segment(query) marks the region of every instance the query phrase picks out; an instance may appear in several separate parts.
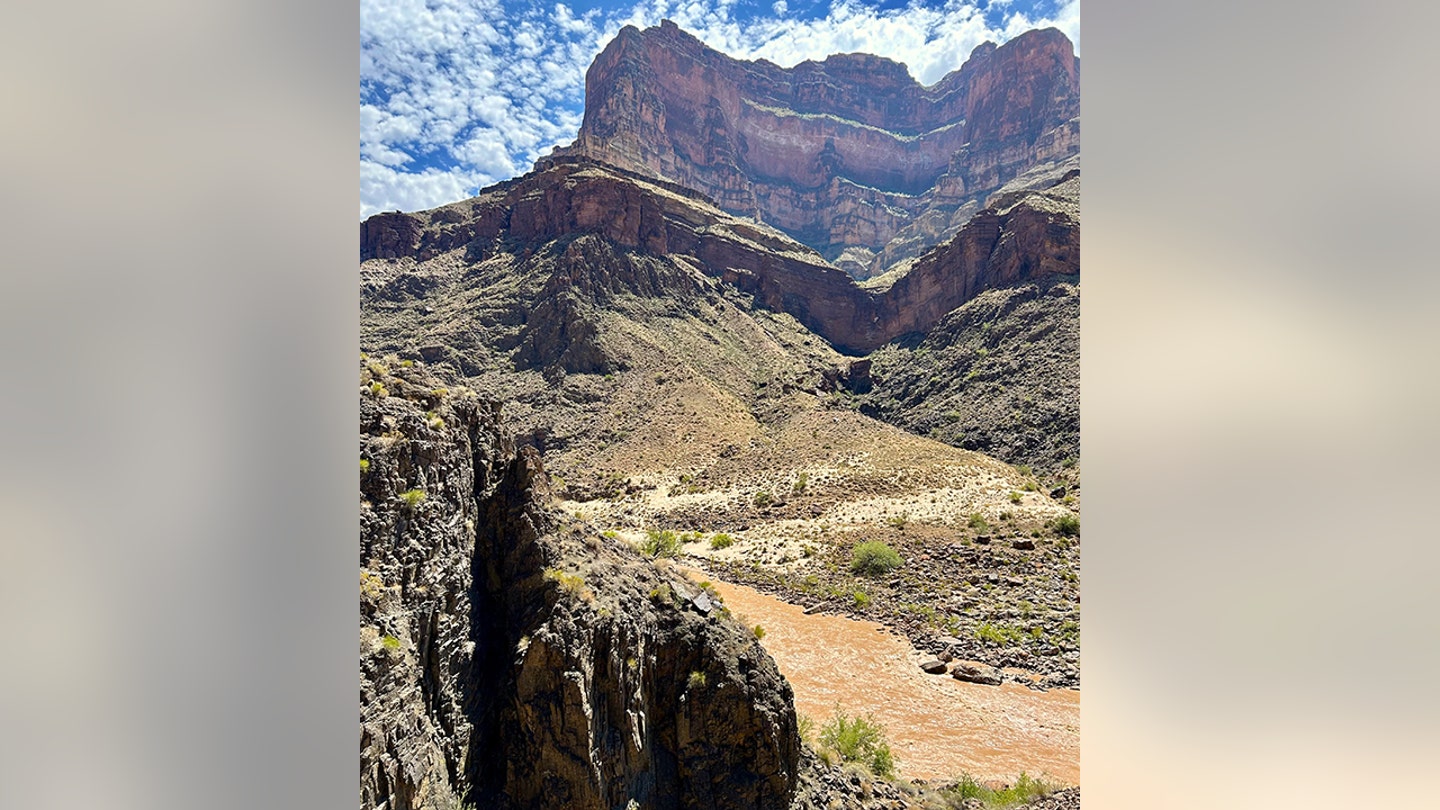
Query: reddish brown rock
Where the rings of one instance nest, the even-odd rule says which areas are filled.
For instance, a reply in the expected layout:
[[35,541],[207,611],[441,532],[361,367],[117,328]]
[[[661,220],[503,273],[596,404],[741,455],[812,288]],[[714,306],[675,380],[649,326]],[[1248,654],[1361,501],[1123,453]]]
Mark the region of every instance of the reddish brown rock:
[[917,218],[932,212],[941,225],[907,233],[922,248],[954,233],[954,213],[1039,162],[1058,160],[1078,152],[1078,62],[1068,39],[1056,29],[1029,31],[998,47],[986,42],[962,66],[927,89],[914,80],[901,63],[865,54],[838,55],[784,69],[766,61],[746,62],[724,56],[667,21],[644,31],[626,26],[587,72],[586,112],[577,141],[554,155],[587,157],[698,189],[725,210],[771,223],[834,260],[849,246],[878,251]]
[[[769,227],[729,215],[681,187],[581,160],[550,160],[549,168],[486,190],[480,197],[426,212],[378,215],[362,224],[363,254],[410,257],[421,261],[447,251],[463,249],[468,260],[479,260],[517,242],[536,246],[579,234],[597,234],[618,245],[654,256],[687,257],[702,271],[751,295],[765,308],[790,314],[839,348],[864,353],[906,333],[922,332],[983,289],[1049,275],[1079,275],[1078,175],[1045,192],[1023,195],[1004,208],[982,210],[952,240],[925,255],[888,287],[863,288],[815,252]],[[683,275],[638,274],[629,265],[596,258],[567,263],[568,271],[550,280],[523,339],[521,354],[539,364],[561,363],[570,371],[604,371],[608,366],[603,347],[589,341],[590,332],[564,304],[567,295],[593,298],[604,292],[628,292],[656,298],[674,292]],[[846,387],[865,388],[868,366],[851,368]]]

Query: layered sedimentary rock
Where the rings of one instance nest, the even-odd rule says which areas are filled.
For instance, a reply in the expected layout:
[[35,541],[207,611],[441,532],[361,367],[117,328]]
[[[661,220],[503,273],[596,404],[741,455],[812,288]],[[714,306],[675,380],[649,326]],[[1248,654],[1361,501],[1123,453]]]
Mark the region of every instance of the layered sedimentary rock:
[[418,366],[392,368],[369,364],[361,397],[361,662],[361,802],[364,807],[449,808],[464,803],[487,808],[586,808],[786,808],[795,791],[800,750],[792,694],[754,635],[687,579],[658,569],[618,543],[564,524],[544,507],[549,486],[534,449],[517,450],[499,434],[498,407],[462,391],[448,392]]
[[[771,223],[835,261],[850,248],[844,265],[862,278],[883,269],[873,255],[898,235],[917,243],[911,255],[951,234],[965,220],[964,203],[976,201],[1033,165],[1074,155],[1079,149],[1078,96],[1079,62],[1067,37],[1053,29],[1029,31],[998,47],[986,42],[961,67],[930,87],[922,87],[899,62],[864,54],[837,55],[784,69],[766,61],[739,61],[712,50],[668,21],[644,31],[626,26],[597,59],[588,72],[585,116],[576,142],[554,156],[584,156],[682,184],[709,196],[724,210]],[[919,217],[929,217],[927,227],[906,230]]]
[[[1051,275],[1071,276],[1079,273],[1078,176],[1070,175],[1047,191],[1022,195],[1000,207],[981,210],[955,237],[926,255],[886,287],[863,288],[812,250],[774,229],[726,214],[690,191],[610,167],[573,159],[551,161],[546,169],[487,191],[478,198],[427,212],[377,215],[361,225],[362,258],[404,258],[424,262],[450,252],[471,263],[502,252],[517,252],[593,233],[620,247],[655,257],[681,258],[702,273],[741,290],[772,311],[788,313],[839,348],[852,352],[867,352],[903,334],[926,331],[943,316],[984,289]],[[566,296],[592,299],[596,285],[620,284],[631,293],[653,295],[664,291],[666,274],[607,273],[604,266],[578,262],[550,280],[547,295],[537,296],[532,361],[562,361],[568,371],[604,371],[604,361],[583,346],[568,355],[569,333],[554,331],[564,321]],[[423,279],[371,263],[362,274],[364,284],[423,286]]]

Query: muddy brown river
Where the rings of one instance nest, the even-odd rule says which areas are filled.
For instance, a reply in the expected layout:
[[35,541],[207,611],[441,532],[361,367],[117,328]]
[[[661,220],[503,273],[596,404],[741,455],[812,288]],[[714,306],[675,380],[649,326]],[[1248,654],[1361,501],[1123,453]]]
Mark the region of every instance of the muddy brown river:
[[918,668],[923,656],[901,638],[876,623],[823,614],[805,615],[802,608],[742,586],[714,580],[699,572],[691,572],[692,578],[712,581],[730,609],[752,626],[759,623],[766,631],[762,642],[794,689],[796,710],[813,718],[817,728],[832,716],[837,704],[849,714],[869,714],[885,727],[901,776],[931,780],[952,778],[963,772],[986,781],[1012,781],[1021,771],[1078,786],[1080,691],[1059,688],[1041,692],[1011,683],[994,686],[965,683],[944,675],[928,675]]

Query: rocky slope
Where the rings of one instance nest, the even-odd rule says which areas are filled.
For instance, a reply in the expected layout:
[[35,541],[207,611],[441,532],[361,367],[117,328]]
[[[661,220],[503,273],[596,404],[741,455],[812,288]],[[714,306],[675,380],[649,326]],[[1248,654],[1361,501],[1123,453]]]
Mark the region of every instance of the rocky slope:
[[361,373],[361,514],[362,806],[395,808],[449,808],[463,801],[483,807],[640,808],[788,808],[796,787],[799,744],[790,690],[752,634],[686,579],[643,561],[626,547],[562,522],[545,507],[549,486],[533,448],[518,453],[500,434],[496,408],[463,391],[448,392],[418,366],[387,367],[370,362]]
[[[678,183],[702,192],[725,210],[770,223],[814,248],[858,277],[870,277],[954,234],[986,195],[1036,165],[1061,161],[1079,152],[1079,62],[1067,37],[1053,29],[1029,31],[998,47],[986,42],[958,69],[930,87],[921,87],[900,63],[866,54],[843,54],[785,69],[765,61],[748,62],[727,58],[667,21],[651,29],[623,28],[588,71],[585,116],[576,142],[555,156],[582,156]],[[900,246],[887,252],[884,247],[899,236]]]
[[[770,311],[787,314],[843,351],[866,352],[902,335],[927,332],[939,319],[986,288],[1053,275],[1079,274],[1078,169],[1048,191],[1004,199],[1005,206],[981,209],[956,236],[878,286],[862,288],[812,250],[763,225],[726,214],[692,192],[589,161],[549,161],[544,169],[484,191],[478,198],[425,212],[380,214],[361,225],[361,259],[403,259],[407,262],[362,264],[362,284],[382,298],[397,301],[429,295],[435,285],[502,265],[507,275],[536,256],[539,245],[554,246],[560,267],[528,296],[525,310],[507,312],[494,326],[520,326],[521,363],[555,366],[574,372],[614,369],[616,360],[591,338],[595,326],[576,322],[580,304],[630,293],[653,298],[685,288],[713,298],[720,282]],[[633,256],[663,260],[665,267],[634,268]],[[554,354],[562,342],[569,354]],[[575,241],[585,234],[601,239]]]

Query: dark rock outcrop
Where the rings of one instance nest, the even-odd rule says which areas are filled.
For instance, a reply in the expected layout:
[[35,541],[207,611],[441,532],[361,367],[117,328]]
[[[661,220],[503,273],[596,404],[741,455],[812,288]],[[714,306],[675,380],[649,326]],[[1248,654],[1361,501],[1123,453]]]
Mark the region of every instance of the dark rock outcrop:
[[800,748],[790,688],[751,633],[720,608],[703,611],[674,595],[693,586],[579,525],[565,526],[544,507],[549,487],[534,449],[515,450],[497,431],[498,408],[462,391],[446,392],[418,366],[389,368],[372,362],[362,374],[361,701],[361,806],[393,808],[449,808],[462,801],[489,808],[643,808],[787,808],[795,791]]
[[[914,253],[953,234],[977,201],[1033,165],[1074,155],[1079,149],[1079,62],[1068,39],[1055,29],[1029,31],[997,47],[988,42],[975,50],[965,64],[930,87],[922,87],[899,62],[864,54],[842,54],[784,69],[765,61],[732,60],[667,21],[643,31],[626,26],[588,70],[584,121],[574,145],[554,152],[556,157],[583,156],[685,185],[703,192],[725,210],[771,223],[834,260],[854,248],[845,266],[862,278],[884,269],[869,259],[904,230]],[[908,228],[918,218],[929,221],[925,228]]]

